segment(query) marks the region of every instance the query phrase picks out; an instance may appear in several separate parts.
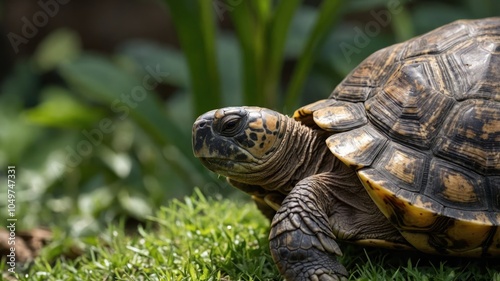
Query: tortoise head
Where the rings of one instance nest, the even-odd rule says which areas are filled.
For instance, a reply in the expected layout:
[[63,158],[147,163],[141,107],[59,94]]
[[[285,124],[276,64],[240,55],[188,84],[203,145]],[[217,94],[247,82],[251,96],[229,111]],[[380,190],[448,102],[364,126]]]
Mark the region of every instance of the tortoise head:
[[242,176],[258,172],[265,168],[265,164],[273,158],[276,150],[278,150],[286,128],[285,123],[286,116],[268,109],[257,107],[229,107],[208,112],[198,117],[193,126],[192,142],[194,155],[209,169],[219,174],[235,179],[241,180]]

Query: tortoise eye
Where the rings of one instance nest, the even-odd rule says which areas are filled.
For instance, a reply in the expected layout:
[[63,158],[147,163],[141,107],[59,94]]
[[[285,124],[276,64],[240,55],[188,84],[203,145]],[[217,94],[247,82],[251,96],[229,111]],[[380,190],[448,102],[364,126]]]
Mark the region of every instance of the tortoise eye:
[[239,131],[241,127],[241,120],[242,120],[241,116],[233,115],[228,115],[221,120],[221,129],[220,131],[221,135],[226,136],[232,136],[236,135]]

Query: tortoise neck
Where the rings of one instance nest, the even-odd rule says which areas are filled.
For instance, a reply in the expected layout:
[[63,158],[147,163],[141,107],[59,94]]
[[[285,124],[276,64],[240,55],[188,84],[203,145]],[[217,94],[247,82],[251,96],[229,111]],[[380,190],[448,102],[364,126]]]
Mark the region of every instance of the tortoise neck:
[[301,124],[293,119],[285,116],[286,131],[285,136],[280,146],[276,151],[274,159],[267,162],[263,170],[265,174],[260,185],[264,188],[270,190],[277,190],[286,194],[293,188],[298,181],[312,175],[320,173],[333,171],[340,161],[335,158],[326,145],[325,141],[328,136],[326,132],[320,130],[316,130]]

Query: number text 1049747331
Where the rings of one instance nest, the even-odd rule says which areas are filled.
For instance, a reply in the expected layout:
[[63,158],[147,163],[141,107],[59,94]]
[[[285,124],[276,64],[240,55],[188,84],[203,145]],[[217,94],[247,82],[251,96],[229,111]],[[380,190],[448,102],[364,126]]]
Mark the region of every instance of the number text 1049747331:
[[9,232],[8,245],[10,245],[9,253],[7,257],[8,272],[14,273],[16,265],[16,224],[17,220],[16,215],[16,191],[15,193],[16,185],[16,166],[8,166],[7,169],[7,209],[8,213],[7,224],[7,229]]

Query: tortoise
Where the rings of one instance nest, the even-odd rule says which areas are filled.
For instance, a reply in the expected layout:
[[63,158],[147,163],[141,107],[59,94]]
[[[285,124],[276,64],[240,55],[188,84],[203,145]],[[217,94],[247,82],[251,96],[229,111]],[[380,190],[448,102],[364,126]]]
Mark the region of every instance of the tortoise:
[[338,241],[396,249],[415,250],[430,254],[470,257],[500,257],[500,17],[477,20],[459,20],[407,41],[379,50],[364,60],[336,87],[328,98],[300,108],[290,117],[269,109],[251,106],[221,108],[201,115],[193,125],[193,152],[209,170],[227,177],[229,183],[251,195],[262,212],[272,220],[269,239],[271,254],[281,274],[288,280],[344,280],[349,273],[336,257],[342,255]]

